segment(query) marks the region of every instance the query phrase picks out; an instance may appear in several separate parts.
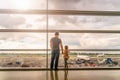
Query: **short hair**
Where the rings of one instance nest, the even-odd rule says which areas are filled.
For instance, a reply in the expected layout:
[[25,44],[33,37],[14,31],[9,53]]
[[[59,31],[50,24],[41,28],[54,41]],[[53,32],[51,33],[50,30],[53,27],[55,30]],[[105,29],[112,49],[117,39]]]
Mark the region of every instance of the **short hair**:
[[59,35],[59,32],[55,32],[55,35]]
[[65,49],[68,49],[68,47],[69,46],[65,45]]

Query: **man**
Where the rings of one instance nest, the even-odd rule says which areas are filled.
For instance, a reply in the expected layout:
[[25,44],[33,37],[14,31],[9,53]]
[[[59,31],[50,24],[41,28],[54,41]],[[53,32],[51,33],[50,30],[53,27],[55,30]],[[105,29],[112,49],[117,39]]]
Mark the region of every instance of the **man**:
[[55,37],[53,37],[50,41],[50,46],[52,50],[51,61],[50,68],[53,69],[54,65],[54,61],[55,63],[55,70],[59,69],[57,68],[58,66],[59,57],[60,53],[60,46],[63,54],[63,48],[61,39],[59,37],[59,32],[55,32]]

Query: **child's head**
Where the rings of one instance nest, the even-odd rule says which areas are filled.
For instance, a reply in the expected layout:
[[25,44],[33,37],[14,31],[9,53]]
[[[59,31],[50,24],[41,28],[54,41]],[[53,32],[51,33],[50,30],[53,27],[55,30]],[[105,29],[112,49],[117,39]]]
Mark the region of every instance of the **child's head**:
[[69,46],[65,45],[65,49],[68,49],[68,47]]

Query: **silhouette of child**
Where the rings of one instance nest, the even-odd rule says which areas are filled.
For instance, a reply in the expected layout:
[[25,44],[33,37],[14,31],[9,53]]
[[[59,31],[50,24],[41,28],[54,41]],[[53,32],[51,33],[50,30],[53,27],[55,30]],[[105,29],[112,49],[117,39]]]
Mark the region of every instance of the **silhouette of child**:
[[65,68],[68,68],[67,60],[69,59],[69,52],[67,44],[64,48],[65,48],[63,52],[64,57],[63,55],[64,59]]

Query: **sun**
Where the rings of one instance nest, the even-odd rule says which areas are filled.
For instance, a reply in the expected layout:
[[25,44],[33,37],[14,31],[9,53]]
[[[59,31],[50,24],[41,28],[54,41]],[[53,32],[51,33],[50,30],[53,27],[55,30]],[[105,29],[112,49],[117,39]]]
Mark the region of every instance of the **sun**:
[[13,2],[14,7],[15,5],[15,9],[25,10],[30,9],[31,5],[31,4],[30,0],[12,0]]

